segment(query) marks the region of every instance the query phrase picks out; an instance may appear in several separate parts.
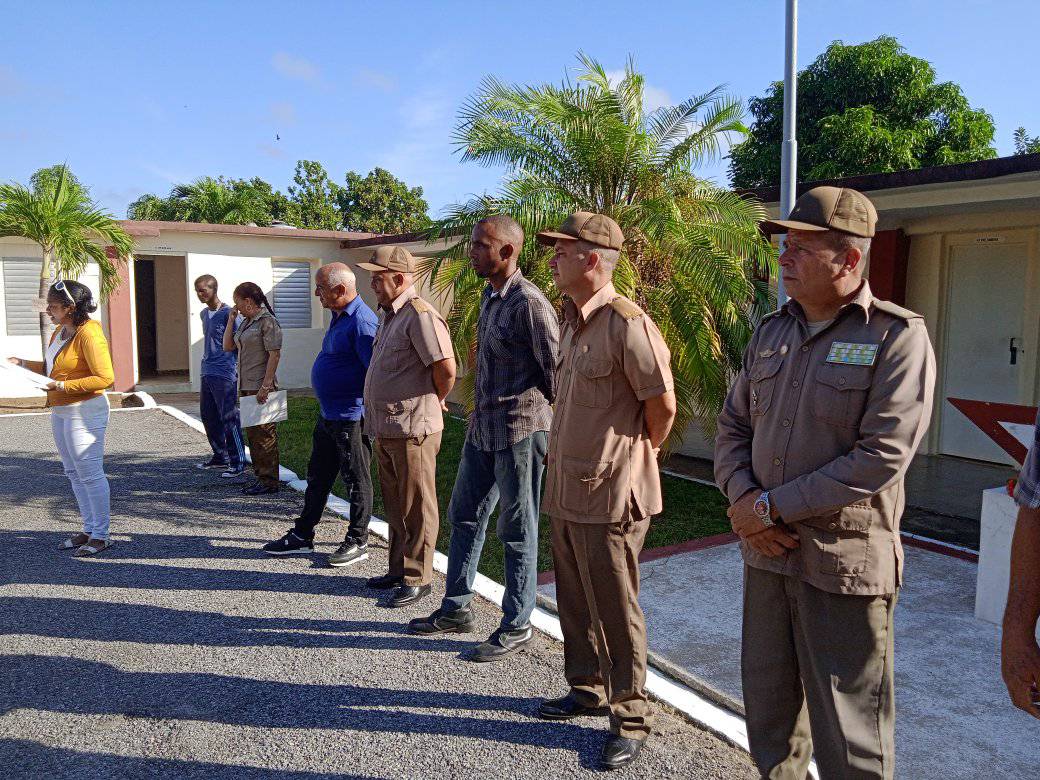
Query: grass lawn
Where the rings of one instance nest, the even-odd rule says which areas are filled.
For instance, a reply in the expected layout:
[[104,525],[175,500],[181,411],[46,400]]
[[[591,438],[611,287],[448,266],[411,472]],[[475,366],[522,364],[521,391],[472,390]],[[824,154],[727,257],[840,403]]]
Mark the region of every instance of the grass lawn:
[[[726,502],[717,490],[708,486],[669,476],[662,476],[665,511],[653,519],[645,544],[646,548],[666,546],[729,531],[730,526],[726,516]],[[311,448],[311,434],[319,411],[315,398],[289,397],[289,419],[278,425],[279,445],[282,464],[304,479]],[[437,549],[447,554],[450,529],[446,515],[464,441],[464,423],[450,416],[447,420],[438,461],[437,484],[441,521]],[[479,567],[482,573],[498,582],[503,582],[503,550],[494,533],[493,518]],[[544,514],[541,519],[539,545],[539,572],[553,569],[548,518]],[[384,517],[384,509],[373,457],[373,479],[375,488],[374,515]],[[337,480],[333,493],[345,498],[345,491],[341,480]]]

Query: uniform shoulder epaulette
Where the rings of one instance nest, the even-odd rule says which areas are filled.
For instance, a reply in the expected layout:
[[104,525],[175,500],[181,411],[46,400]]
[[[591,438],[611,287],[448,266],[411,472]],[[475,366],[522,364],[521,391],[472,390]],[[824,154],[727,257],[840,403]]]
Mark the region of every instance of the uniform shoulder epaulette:
[[875,309],[879,310],[903,320],[922,319],[922,315],[919,314],[886,300],[875,299],[873,302]]
[[621,297],[617,297],[610,302],[611,308],[627,320],[632,320],[644,315],[643,310],[636,304],[627,298]]
[[410,303],[417,313],[421,314],[430,312],[432,308],[428,303],[419,297],[415,297],[410,300]]
[[784,308],[780,308],[762,316],[760,323],[765,321],[776,317],[784,312]]

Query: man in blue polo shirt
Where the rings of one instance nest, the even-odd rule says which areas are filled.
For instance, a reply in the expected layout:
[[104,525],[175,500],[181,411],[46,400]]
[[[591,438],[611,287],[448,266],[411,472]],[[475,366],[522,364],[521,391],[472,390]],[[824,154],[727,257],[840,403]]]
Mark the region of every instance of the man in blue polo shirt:
[[[242,475],[244,467],[244,453],[237,401],[237,353],[223,351],[223,334],[229,323],[230,307],[220,301],[217,294],[218,284],[214,276],[207,274],[197,278],[194,283],[195,294],[205,306],[200,313],[203,332],[203,356],[201,362],[200,412],[213,455],[208,461],[196,465],[200,469],[221,469],[223,478],[232,479]],[[232,322],[233,332],[236,324]]]
[[293,528],[281,538],[265,545],[263,549],[273,555],[313,553],[314,528],[320,520],[337,475],[341,475],[348,492],[351,509],[348,530],[344,541],[328,560],[331,566],[345,566],[368,558],[367,535],[373,500],[371,473],[371,439],[363,434],[363,390],[378,322],[377,316],[357,294],[355,274],[343,263],[331,263],[318,269],[315,279],[315,295],[332,314],[332,319],[312,369],[311,381],[320,407],[320,416],[315,426],[308,470],[304,507]]

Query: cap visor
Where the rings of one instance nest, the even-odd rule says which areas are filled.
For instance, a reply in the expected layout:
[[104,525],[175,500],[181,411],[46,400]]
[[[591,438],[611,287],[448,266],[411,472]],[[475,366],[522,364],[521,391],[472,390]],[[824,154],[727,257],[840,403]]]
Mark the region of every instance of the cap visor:
[[769,233],[785,233],[792,229],[803,230],[817,232],[828,232],[830,228],[803,222],[787,220],[767,220],[760,223],[766,228]]
[[374,264],[363,262],[357,263],[357,267],[371,272],[381,272],[389,270],[388,268]]
[[537,234],[536,239],[540,244],[551,245],[555,243],[555,241],[560,239],[567,240],[579,240],[575,236],[558,232],[546,231]]

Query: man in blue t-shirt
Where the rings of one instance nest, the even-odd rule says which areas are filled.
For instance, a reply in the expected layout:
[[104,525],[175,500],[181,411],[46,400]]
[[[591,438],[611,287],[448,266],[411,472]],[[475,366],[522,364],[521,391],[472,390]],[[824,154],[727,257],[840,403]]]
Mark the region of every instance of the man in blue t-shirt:
[[342,476],[351,506],[349,525],[345,540],[329,559],[331,566],[345,566],[368,558],[367,538],[373,500],[371,472],[371,439],[363,434],[363,391],[378,323],[377,317],[358,295],[354,273],[343,263],[330,263],[318,269],[315,278],[315,295],[332,314],[332,319],[312,369],[311,380],[320,408],[320,416],[314,428],[303,511],[292,529],[281,538],[265,545],[263,549],[273,556],[313,552],[314,529],[320,520],[337,475]]
[[[195,294],[206,307],[200,312],[203,332],[203,356],[201,362],[200,408],[202,419],[213,454],[208,461],[196,465],[200,469],[222,469],[221,478],[232,479],[241,476],[244,469],[244,452],[237,403],[237,352],[224,352],[223,347],[223,336],[229,321],[230,308],[219,300],[217,293],[218,285],[215,276],[207,274],[197,278],[194,283]],[[236,323],[230,323],[234,331]]]

